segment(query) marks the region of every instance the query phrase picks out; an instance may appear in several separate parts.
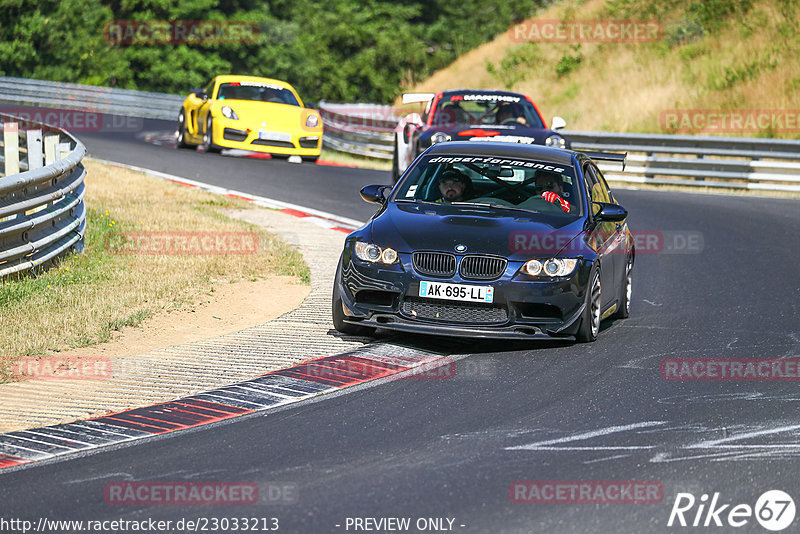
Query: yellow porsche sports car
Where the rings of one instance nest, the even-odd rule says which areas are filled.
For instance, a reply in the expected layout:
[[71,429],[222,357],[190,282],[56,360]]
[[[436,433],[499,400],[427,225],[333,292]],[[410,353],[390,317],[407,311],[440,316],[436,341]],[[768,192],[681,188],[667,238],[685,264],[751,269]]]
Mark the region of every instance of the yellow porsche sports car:
[[286,156],[299,156],[306,160],[315,161],[321,153],[323,129],[322,121],[318,111],[306,108],[294,88],[288,83],[273,79],[248,76],[225,75],[216,77],[203,89],[194,89],[184,101],[178,118],[177,137],[177,146],[181,148],[201,145],[210,153],[224,148],[241,149]]

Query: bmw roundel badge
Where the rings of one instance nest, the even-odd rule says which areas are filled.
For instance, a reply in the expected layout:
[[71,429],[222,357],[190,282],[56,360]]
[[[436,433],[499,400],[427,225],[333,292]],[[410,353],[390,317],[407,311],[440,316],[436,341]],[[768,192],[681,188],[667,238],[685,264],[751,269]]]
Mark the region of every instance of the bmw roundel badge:
[[461,253],[466,251],[467,250],[467,246],[463,244],[459,244],[455,246],[455,251]]

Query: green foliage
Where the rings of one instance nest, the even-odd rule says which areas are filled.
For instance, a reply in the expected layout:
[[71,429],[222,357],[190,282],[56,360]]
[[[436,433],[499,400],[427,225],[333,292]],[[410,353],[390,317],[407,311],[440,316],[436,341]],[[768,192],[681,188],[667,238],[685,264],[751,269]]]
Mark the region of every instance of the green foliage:
[[[605,8],[609,16],[615,18],[652,19],[660,20],[663,14],[678,10],[685,13],[684,19],[677,27],[667,30],[667,40],[673,45],[681,44],[695,40],[701,37],[706,33],[712,33],[724,25],[729,20],[734,18],[738,20],[751,9],[753,4],[752,0],[609,0]],[[782,0],[787,3],[793,0]]]
[[104,23],[112,18],[112,10],[97,0],[43,0],[36,2],[21,0],[0,0],[0,75],[21,76],[71,82],[106,85],[129,86],[132,75],[122,55],[103,39],[102,28]]
[[704,0],[691,2],[688,12],[692,16],[703,26],[712,31],[716,30],[724,24],[726,20],[737,14],[746,14],[752,6],[752,0]]
[[556,73],[558,77],[564,77],[578,68],[583,60],[583,56],[580,51],[580,44],[573,46],[573,50],[576,52],[575,55],[567,54],[563,55],[556,66]]
[[495,66],[491,61],[487,60],[486,67],[487,72],[503,84],[506,89],[510,89],[517,83],[526,77],[540,56],[538,44],[531,42],[526,42],[521,47],[507,51],[505,55],[501,60],[499,66]]
[[680,23],[670,28],[665,31],[665,37],[668,43],[672,46],[682,45],[694,42],[700,39],[704,36],[705,30],[702,24],[693,18],[684,17]]
[[[448,0],[411,0],[400,4],[386,0],[330,0],[322,4],[309,0],[78,0],[0,0],[0,75],[16,76],[179,93],[206,83],[213,75],[231,73],[267,76],[290,81],[307,99],[390,102],[407,86],[420,81],[466,52],[506,30],[512,23],[532,15],[540,0],[464,0],[456,4]],[[103,28],[110,21],[247,21],[256,23],[259,29],[256,41],[240,44],[114,45],[104,39]]]
[[709,51],[708,46],[703,43],[695,43],[684,46],[678,50],[678,55],[682,61],[689,61],[697,58],[708,53]]
[[709,74],[708,83],[709,88],[713,90],[722,90],[731,88],[740,83],[755,79],[764,72],[772,70],[777,66],[777,60],[770,57],[761,57],[737,65],[714,68]]

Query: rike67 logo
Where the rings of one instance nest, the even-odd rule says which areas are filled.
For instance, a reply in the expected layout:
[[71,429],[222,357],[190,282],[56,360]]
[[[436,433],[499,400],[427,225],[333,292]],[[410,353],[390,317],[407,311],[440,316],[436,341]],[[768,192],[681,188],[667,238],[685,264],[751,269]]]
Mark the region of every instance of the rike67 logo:
[[742,527],[751,523],[753,518],[764,528],[770,531],[780,531],[786,529],[794,522],[796,510],[792,497],[782,490],[770,490],[763,493],[756,501],[754,507],[743,503],[734,505],[730,503],[724,503],[720,498],[720,493],[715,491],[709,503],[709,494],[702,494],[698,501],[692,493],[678,493],[669,516],[667,526],[717,527],[736,528]]

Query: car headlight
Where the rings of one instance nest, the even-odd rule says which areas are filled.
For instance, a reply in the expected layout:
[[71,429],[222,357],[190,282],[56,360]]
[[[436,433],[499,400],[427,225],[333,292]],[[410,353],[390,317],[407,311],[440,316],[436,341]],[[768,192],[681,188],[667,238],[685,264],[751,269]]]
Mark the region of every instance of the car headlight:
[[546,140],[544,145],[554,147],[561,148],[565,148],[566,143],[564,138],[558,135],[550,135]]
[[527,274],[531,276],[563,277],[572,274],[575,270],[577,266],[578,260],[574,258],[552,258],[544,261],[536,259],[530,260],[525,263],[522,270]]
[[537,276],[542,273],[543,266],[541,261],[533,259],[527,262],[526,263],[523,268],[526,273],[532,276]]
[[232,108],[228,106],[222,106],[221,111],[222,115],[226,118],[234,120],[238,120],[239,118],[238,116]]
[[357,241],[355,244],[355,253],[358,258],[365,262],[374,263],[378,262],[386,264],[392,264],[398,262],[398,256],[396,251],[388,247],[383,248],[371,243]]
[[441,132],[435,132],[431,137],[431,143],[432,145],[437,143],[446,142],[451,140],[451,136],[445,133]]
[[307,128],[316,128],[319,124],[319,118],[317,115],[311,114],[306,118],[306,124],[305,124]]

